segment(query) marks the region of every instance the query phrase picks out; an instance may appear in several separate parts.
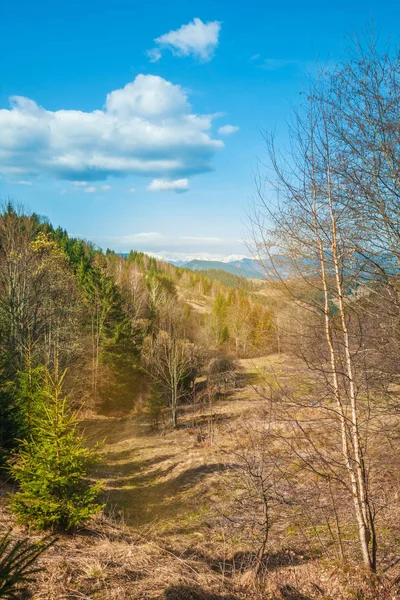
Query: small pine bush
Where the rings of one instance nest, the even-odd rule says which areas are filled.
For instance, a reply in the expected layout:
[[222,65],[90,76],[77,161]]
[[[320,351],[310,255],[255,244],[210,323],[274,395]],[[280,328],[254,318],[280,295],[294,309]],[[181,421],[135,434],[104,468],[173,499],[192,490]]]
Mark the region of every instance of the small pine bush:
[[147,401],[147,411],[152,423],[152,426],[156,429],[158,429],[161,416],[162,416],[163,410],[167,406],[165,398],[161,393],[154,389],[153,392]]
[[101,506],[96,501],[100,488],[100,484],[93,485],[86,479],[91,468],[97,461],[96,452],[87,448],[77,428],[78,420],[69,408],[67,400],[62,394],[62,389],[65,372],[60,379],[47,373],[43,375],[41,393],[36,394],[36,405],[35,416],[31,425],[31,432],[27,439],[22,442],[19,452],[10,462],[10,470],[13,477],[19,485],[19,491],[12,496],[10,501],[11,507],[20,522],[38,529],[60,529],[67,531],[74,529],[100,510]]
[[43,570],[43,569],[34,565],[38,557],[53,544],[54,540],[47,538],[36,543],[32,543],[25,539],[14,542],[10,541],[10,532],[7,532],[0,540],[0,598],[9,599],[15,599],[20,597],[21,586],[34,581],[34,575]]

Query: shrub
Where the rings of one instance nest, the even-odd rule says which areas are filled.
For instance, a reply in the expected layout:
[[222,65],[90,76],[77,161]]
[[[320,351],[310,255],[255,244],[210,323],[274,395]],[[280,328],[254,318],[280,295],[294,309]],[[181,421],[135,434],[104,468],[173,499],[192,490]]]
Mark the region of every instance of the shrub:
[[18,591],[22,585],[29,583],[34,581],[34,575],[44,569],[35,566],[36,560],[55,540],[47,538],[35,543],[31,543],[26,539],[19,540],[15,542],[10,541],[10,531],[0,539],[0,598],[9,599],[13,599],[19,597]]
[[42,380],[41,392],[38,396],[36,416],[32,424],[30,437],[22,442],[19,452],[10,463],[10,472],[19,485],[19,491],[11,497],[11,507],[21,523],[30,525],[38,529],[57,528],[68,531],[79,525],[101,509],[100,505],[95,502],[100,489],[100,484],[92,485],[87,479],[88,472],[97,460],[96,452],[86,447],[81,434],[77,428],[79,419],[71,412],[66,398],[62,396],[62,388],[65,372],[61,379],[46,372]]

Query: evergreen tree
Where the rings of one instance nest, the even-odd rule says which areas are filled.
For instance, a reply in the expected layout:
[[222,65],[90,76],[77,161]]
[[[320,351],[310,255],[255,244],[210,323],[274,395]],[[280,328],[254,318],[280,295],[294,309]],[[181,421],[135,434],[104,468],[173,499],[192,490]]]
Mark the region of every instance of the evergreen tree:
[[15,440],[16,436],[20,430],[21,420],[15,396],[10,382],[5,379],[4,374],[0,372],[0,467],[3,468],[12,449],[15,448]]
[[27,583],[34,582],[37,574],[44,570],[43,568],[36,565],[37,558],[42,554],[53,544],[55,540],[49,537],[45,538],[39,542],[31,543],[28,539],[12,540],[10,530],[0,537],[0,598],[11,600],[16,600],[26,596],[24,588]]
[[16,406],[18,413],[18,431],[20,439],[26,439],[33,434],[34,429],[35,419],[40,417],[42,394],[42,387],[43,377],[46,371],[44,366],[40,366],[33,368],[29,356],[26,357],[25,370],[17,373],[16,382],[12,387],[16,402]]
[[229,339],[229,332],[227,322],[227,312],[228,304],[227,300],[224,295],[220,293],[217,296],[214,302],[212,316],[212,326],[215,338],[216,345],[219,345],[225,342]]
[[91,485],[86,478],[89,470],[97,460],[95,452],[85,447],[82,437],[77,428],[78,420],[68,407],[67,398],[62,396],[62,389],[65,373],[59,378],[56,372],[52,377],[47,371],[43,377],[41,393],[36,395],[36,414],[31,427],[31,433],[27,439],[22,442],[19,452],[10,463],[11,474],[21,487],[11,499],[11,506],[21,523],[29,524],[39,529],[58,528],[68,531],[74,528],[99,511],[102,507],[95,501],[101,485]]

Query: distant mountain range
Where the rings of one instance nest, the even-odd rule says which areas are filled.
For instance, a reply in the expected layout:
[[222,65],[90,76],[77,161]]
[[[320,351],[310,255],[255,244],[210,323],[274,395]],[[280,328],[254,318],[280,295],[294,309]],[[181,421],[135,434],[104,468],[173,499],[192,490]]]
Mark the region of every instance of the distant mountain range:
[[[205,253],[201,253],[193,255],[182,255],[178,257],[172,253],[164,252],[157,253],[149,252],[145,252],[150,256],[162,261],[170,263],[178,267],[183,267],[193,271],[220,270],[248,279],[263,279],[265,275],[264,269],[261,266],[258,261],[239,254],[233,254],[228,256],[214,255]],[[122,253],[121,255],[127,257],[129,253]]]
[[[175,266],[186,268],[193,271],[207,271],[211,270],[222,271],[248,279],[263,279],[267,277],[273,279],[285,279],[299,275],[290,260],[276,254],[272,263],[270,259],[264,259],[262,267],[258,261],[242,255],[231,255],[227,256],[202,253],[191,255],[178,255],[166,252],[158,253],[147,252],[151,256],[162,261],[169,262]],[[346,264],[346,274],[350,279],[353,275],[359,281],[363,279],[369,280],[381,277],[383,273],[387,276],[399,276],[399,267],[397,257],[385,253],[378,256],[373,255],[369,258],[354,253],[351,258]],[[318,262],[311,259],[303,258],[301,262],[308,275],[318,272],[319,266]],[[121,255],[127,257],[128,253]],[[329,253],[327,257],[329,262]]]
[[199,253],[190,254],[166,252],[155,253],[151,252],[146,253],[159,260],[169,262],[177,266],[183,266],[193,261],[199,261],[229,263],[248,258],[244,255],[238,254],[234,254],[226,256],[221,254]]
[[244,257],[237,259],[220,261],[212,260],[204,260],[194,259],[180,265],[178,265],[194,271],[202,271],[212,269],[225,271],[235,275],[250,279],[262,279],[264,276],[264,271],[258,262],[249,258]]
[[[182,264],[185,268],[195,271],[200,271],[212,269],[225,271],[248,279],[287,279],[291,277],[297,277],[299,273],[290,260],[275,254],[273,263],[269,258],[263,259],[263,266],[256,260],[245,257],[237,259],[220,261],[195,259]],[[359,282],[390,276],[398,276],[400,271],[397,257],[386,254],[368,257],[356,254],[346,263],[344,272],[348,278]],[[320,272],[318,260],[303,258],[299,263],[302,267],[303,273],[310,275]],[[328,264],[328,271],[333,272],[333,266]]]

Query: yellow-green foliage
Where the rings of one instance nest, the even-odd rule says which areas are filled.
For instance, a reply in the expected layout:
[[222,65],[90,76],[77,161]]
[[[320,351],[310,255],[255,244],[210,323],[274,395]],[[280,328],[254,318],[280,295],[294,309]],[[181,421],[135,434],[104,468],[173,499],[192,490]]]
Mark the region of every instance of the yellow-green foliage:
[[29,436],[24,440],[18,453],[10,462],[10,472],[19,485],[19,491],[11,497],[10,504],[20,522],[40,529],[53,528],[60,528],[68,531],[79,525],[100,510],[101,506],[95,502],[99,491],[99,485],[91,485],[86,478],[90,469],[96,461],[96,454],[85,446],[81,435],[77,429],[77,420],[68,407],[67,399],[61,395],[64,375],[60,378],[52,376],[47,371],[42,381],[41,393],[36,395],[36,405],[35,416]]

